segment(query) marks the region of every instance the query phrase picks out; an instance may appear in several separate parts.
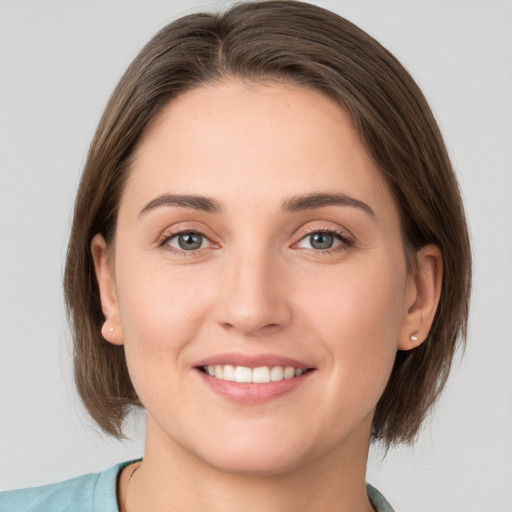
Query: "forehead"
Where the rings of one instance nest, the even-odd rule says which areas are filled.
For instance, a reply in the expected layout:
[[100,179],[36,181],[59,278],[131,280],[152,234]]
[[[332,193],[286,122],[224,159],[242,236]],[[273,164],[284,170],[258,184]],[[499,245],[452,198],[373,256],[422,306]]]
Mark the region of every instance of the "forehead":
[[151,124],[138,146],[128,182],[123,196],[130,196],[129,204],[138,204],[162,193],[175,194],[199,193],[213,197],[233,208],[251,208],[253,203],[261,207],[272,202],[277,204],[282,198],[313,192],[326,192],[356,195],[362,200],[376,202],[393,209],[393,200],[384,179],[365,149],[347,112],[331,98],[308,88],[287,84],[250,84],[234,81],[225,81],[213,86],[203,86],[186,92],[168,104]]

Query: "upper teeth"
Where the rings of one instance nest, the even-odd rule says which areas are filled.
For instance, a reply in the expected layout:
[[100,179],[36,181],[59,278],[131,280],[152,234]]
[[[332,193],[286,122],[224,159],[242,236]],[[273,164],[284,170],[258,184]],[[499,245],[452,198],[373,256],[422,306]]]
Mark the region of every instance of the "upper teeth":
[[299,376],[303,373],[303,369],[289,366],[286,367],[278,366],[271,367],[265,366],[254,368],[230,365],[208,365],[203,367],[210,376],[229,381],[233,381],[243,383],[266,383],[288,379]]

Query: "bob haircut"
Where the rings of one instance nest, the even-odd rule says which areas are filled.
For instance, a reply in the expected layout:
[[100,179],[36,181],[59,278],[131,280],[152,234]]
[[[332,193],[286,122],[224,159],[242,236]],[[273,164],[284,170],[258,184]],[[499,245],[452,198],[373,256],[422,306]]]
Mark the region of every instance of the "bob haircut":
[[141,405],[129,377],[123,347],[107,343],[100,333],[104,321],[90,247],[92,238],[100,232],[111,250],[115,237],[117,212],[134,153],[138,143],[150,124],[166,105],[183,92],[229,78],[251,82],[291,83],[318,91],[336,100],[350,115],[364,145],[387,181],[400,213],[405,255],[411,273],[415,271],[415,251],[430,243],[436,244],[443,253],[443,276],[440,303],[427,341],[409,351],[398,351],[389,382],[376,408],[371,439],[381,441],[388,447],[394,444],[413,442],[425,417],[445,384],[457,345],[466,335],[471,276],[471,256],[468,233],[459,190],[443,140],[433,115],[420,89],[399,62],[373,38],[347,20],[325,9],[302,2],[287,0],[241,3],[220,14],[199,13],[185,16],[164,27],[141,51],[125,72],[110,98],[91,144],[77,195],[64,279],[65,297],[74,335],[74,372],[79,393],[90,414],[105,433],[122,438],[123,420],[132,407]]

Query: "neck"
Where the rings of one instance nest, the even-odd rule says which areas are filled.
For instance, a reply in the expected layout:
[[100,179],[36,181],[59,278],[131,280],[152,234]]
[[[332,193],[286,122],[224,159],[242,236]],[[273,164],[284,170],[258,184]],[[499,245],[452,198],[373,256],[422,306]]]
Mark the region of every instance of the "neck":
[[294,511],[311,512],[321,510],[327,512],[367,512],[372,510],[366,495],[365,474],[369,442],[370,417],[367,432],[358,432],[350,439],[321,456],[306,460],[288,469],[281,469],[277,472],[265,471],[230,472],[215,467],[170,440],[149,417],[148,419],[144,460],[139,469],[132,475],[133,467],[128,470],[119,486],[126,486],[125,492],[120,492],[121,512],[167,511],[194,512],[201,510],[212,512],[233,512],[242,509],[246,512],[266,511],[290,512]]

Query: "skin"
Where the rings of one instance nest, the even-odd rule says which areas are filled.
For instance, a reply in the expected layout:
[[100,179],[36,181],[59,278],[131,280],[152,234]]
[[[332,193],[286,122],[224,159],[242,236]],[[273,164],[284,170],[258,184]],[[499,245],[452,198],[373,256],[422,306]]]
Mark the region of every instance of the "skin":
[[[125,469],[119,483],[120,510],[243,511],[371,511],[365,490],[365,472],[373,412],[388,380],[397,349],[412,349],[426,338],[439,300],[442,258],[436,246],[427,246],[417,253],[418,269],[414,276],[407,271],[398,212],[389,188],[363,146],[346,112],[335,102],[317,92],[294,85],[242,83],[228,79],[220,84],[193,89],[171,102],[152,123],[136,150],[136,158],[121,199],[114,247],[107,248],[100,234],[91,244],[105,317],[103,335],[108,342],[124,345],[131,378],[148,415],[144,464],[132,476],[133,466]],[[314,369],[298,388],[259,404],[238,404],[210,390],[195,367],[199,360],[224,353],[273,354],[298,359]],[[283,212],[283,203],[291,197],[320,192],[344,194],[369,206],[374,214],[354,205],[333,205]],[[221,214],[166,204],[141,212],[150,202],[164,194],[192,194],[211,197],[222,206]],[[177,229],[203,234],[201,249],[188,252],[178,246]],[[312,244],[310,234],[334,231],[332,248],[324,252]]]

